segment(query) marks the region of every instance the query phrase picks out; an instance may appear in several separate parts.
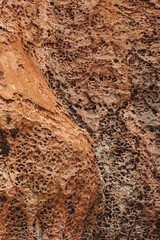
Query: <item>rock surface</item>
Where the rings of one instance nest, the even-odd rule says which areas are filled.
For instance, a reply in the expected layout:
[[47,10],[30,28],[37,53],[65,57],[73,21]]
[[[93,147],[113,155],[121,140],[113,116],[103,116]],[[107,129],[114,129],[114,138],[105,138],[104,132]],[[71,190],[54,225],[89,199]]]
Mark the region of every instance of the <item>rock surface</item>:
[[86,216],[88,209],[94,198],[97,182],[97,177],[94,161],[94,153],[91,146],[92,141],[88,134],[79,128],[73,121],[67,112],[58,100],[54,96],[45,82],[43,76],[33,63],[27,52],[24,51],[22,45],[18,39],[10,33],[1,31],[1,36],[6,37],[5,44],[1,42],[0,47],[0,123],[0,240],[37,239],[58,239],[81,239],[82,231],[82,223]]
[[158,59],[159,41],[158,37],[159,11],[160,6],[158,0],[121,0],[69,0],[51,1],[47,0],[31,1],[10,0],[1,2],[1,14],[2,22],[1,29],[14,32],[21,38],[24,49],[28,52],[35,64],[42,72],[48,85],[55,95],[63,104],[78,125],[89,132],[93,139],[97,158],[97,165],[101,183],[102,197],[90,210],[87,217],[84,221],[82,239],[138,239],[159,239],[160,231],[160,194],[159,181],[160,175],[159,140],[160,136],[159,129],[159,91],[158,72],[159,64]]

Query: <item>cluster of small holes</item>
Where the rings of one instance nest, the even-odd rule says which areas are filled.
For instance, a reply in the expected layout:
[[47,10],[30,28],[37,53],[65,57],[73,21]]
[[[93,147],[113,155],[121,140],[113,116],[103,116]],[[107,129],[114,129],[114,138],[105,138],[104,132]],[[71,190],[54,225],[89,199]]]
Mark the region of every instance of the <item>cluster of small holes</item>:
[[[3,100],[0,101],[0,105],[2,125],[2,130],[0,130],[0,145],[3,151],[3,142],[8,146],[6,155],[2,153],[3,170],[0,176],[0,212],[2,217],[1,221],[6,229],[6,235],[12,239],[44,239],[46,235],[50,238],[69,239],[73,239],[82,234],[82,223],[85,217],[85,213],[88,208],[91,196],[94,195],[94,189],[96,185],[93,161],[90,159],[94,157],[92,150],[86,154],[75,145],[77,144],[71,142],[63,136],[54,134],[50,122],[44,118],[41,118],[41,122],[37,122],[31,121],[33,115],[37,114],[37,120],[41,113],[45,115],[45,110],[37,106],[27,99],[23,99],[23,95],[15,94],[15,98],[17,102],[7,103]],[[27,118],[23,116],[16,110],[16,106],[20,106],[25,109]],[[7,185],[11,186],[11,194],[7,194]],[[57,125],[62,126],[60,121],[54,126],[54,130],[59,129]],[[56,108],[61,109],[61,104],[57,103]]]
[[[12,239],[13,237],[17,239],[24,239],[29,237],[27,222],[27,215],[25,209],[25,207],[22,207],[19,202],[18,203],[16,199],[11,200],[13,201],[8,202],[9,206],[8,210],[8,214],[6,218],[8,223],[7,226],[7,231],[10,238]],[[21,231],[18,230],[21,229]]]
[[[28,16],[27,9],[23,16],[25,24],[18,18],[19,11],[14,9],[21,9],[16,0],[10,11],[18,13],[16,16],[22,29],[27,29],[28,34],[23,33],[23,40],[25,47],[33,58],[37,59],[44,74],[46,81],[54,93],[63,103],[78,125],[89,131],[93,139],[97,158],[97,165],[103,184],[103,201],[99,201],[90,211],[84,223],[83,239],[159,239],[159,207],[158,203],[159,193],[158,185],[160,164],[157,154],[159,147],[159,132],[158,123],[159,111],[158,107],[159,97],[157,62],[158,49],[156,1],[116,1],[110,2],[101,0],[97,6],[88,8],[84,1],[66,1],[65,4],[52,1],[46,5],[41,1],[42,5],[38,7],[37,11],[29,10],[32,16]],[[45,27],[27,23],[27,19],[37,19],[45,23]],[[68,214],[74,216],[72,202],[67,200],[69,205]],[[98,129],[96,124],[97,114],[99,119]],[[49,26],[48,22],[54,22],[54,27]],[[88,120],[91,115],[92,126]],[[43,10],[47,21],[43,18]],[[8,11],[4,8],[4,14]]]
[[[107,116],[107,124],[103,124],[103,132],[102,145],[96,146],[97,155],[98,161],[97,165],[100,170],[103,181],[103,193],[105,198],[104,202],[94,209],[92,209],[84,228],[83,239],[106,238],[112,239],[116,235],[117,239],[122,238],[129,234],[132,239],[143,239],[147,238],[147,235],[156,239],[159,234],[159,229],[157,226],[152,232],[152,227],[155,223],[158,224],[159,220],[153,218],[158,215],[159,209],[157,200],[159,197],[159,179],[157,170],[155,165],[156,159],[152,156],[147,156],[146,152],[146,148],[142,148],[140,144],[142,140],[138,135],[131,135],[128,130],[126,124],[122,119],[124,118],[123,114],[118,116],[120,118]],[[96,226],[90,235],[90,221],[93,225],[92,218]],[[117,234],[117,229],[119,230],[120,234]],[[99,213],[97,216],[97,210]],[[131,233],[129,229],[132,229]],[[137,228],[139,229],[137,233]]]

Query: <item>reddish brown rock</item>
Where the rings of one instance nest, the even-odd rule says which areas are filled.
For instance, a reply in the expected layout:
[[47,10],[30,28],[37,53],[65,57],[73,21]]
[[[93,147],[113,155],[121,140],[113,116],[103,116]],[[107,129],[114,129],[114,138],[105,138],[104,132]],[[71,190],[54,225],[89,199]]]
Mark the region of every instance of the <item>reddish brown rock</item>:
[[1,8],[2,24],[1,28],[16,32],[22,40],[24,48],[29,54],[37,67],[41,69],[50,88],[72,116],[78,125],[87,130],[94,140],[94,146],[96,151],[98,172],[102,183],[102,199],[91,209],[84,222],[82,239],[159,239],[160,231],[160,198],[159,179],[160,175],[159,142],[159,101],[158,54],[159,40],[158,35],[159,13],[159,2],[155,0],[121,0],[95,0],[37,1],[4,1]]
[[3,30],[3,36],[11,38],[4,43],[0,43],[0,111],[1,118],[0,125],[0,240],[19,239],[80,239],[82,232],[82,223],[86,216],[89,207],[93,200],[95,193],[97,181],[94,160],[94,154],[90,145],[91,140],[88,134],[80,129],[73,121],[67,112],[61,104],[53,95],[43,78],[40,72],[33,63],[28,54],[23,50],[22,45],[15,37],[8,32],[7,36]]

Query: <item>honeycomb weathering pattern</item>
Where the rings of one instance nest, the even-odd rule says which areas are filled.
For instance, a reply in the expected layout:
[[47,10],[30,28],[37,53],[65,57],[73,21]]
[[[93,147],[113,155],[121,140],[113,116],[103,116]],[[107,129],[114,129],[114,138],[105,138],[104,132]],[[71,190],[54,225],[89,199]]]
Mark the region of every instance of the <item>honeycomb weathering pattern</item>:
[[[36,239],[38,240],[43,239],[47,240],[52,239],[56,240],[65,239],[81,239],[82,231],[82,225],[87,213],[88,209],[95,198],[97,179],[96,168],[94,162],[94,153],[91,145],[92,141],[88,134],[79,128],[71,118],[65,109],[51,92],[38,69],[37,70],[27,53],[23,49],[17,38],[10,33],[5,31],[0,35],[6,38],[5,44],[0,42],[0,117],[0,205],[0,240]],[[10,36],[9,40],[6,39]]]
[[159,129],[159,38],[158,30],[160,5],[158,0],[68,0],[10,1],[1,2],[1,14],[2,22],[0,28],[6,31],[16,32],[21,40],[25,49],[29,54],[37,67],[41,69],[47,83],[50,88],[56,96],[63,104],[77,124],[88,131],[92,137],[96,153],[99,176],[101,180],[102,198],[98,198],[98,203],[91,207],[83,224],[82,240],[101,240],[105,239],[126,240],[160,239],[160,190],[159,183],[160,173],[159,140],[160,136]]

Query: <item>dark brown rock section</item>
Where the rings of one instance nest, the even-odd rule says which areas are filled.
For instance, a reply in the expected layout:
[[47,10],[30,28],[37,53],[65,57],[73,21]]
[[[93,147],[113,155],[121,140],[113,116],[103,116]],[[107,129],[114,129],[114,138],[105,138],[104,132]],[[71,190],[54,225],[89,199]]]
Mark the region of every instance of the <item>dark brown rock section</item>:
[[83,239],[159,239],[160,233],[160,197],[159,180],[160,174],[159,141],[160,136],[159,129],[159,78],[158,73],[159,69],[159,54],[158,50],[159,44],[158,34],[159,14],[159,4],[157,0],[134,0],[121,0],[98,0],[34,1],[4,1],[1,8],[3,19],[3,29],[7,27],[17,32],[21,38],[25,49],[30,55],[35,63],[42,71],[49,86],[53,92],[63,103],[78,125],[87,130],[93,138],[97,157],[97,165],[102,183],[102,198],[90,211],[84,223]]

